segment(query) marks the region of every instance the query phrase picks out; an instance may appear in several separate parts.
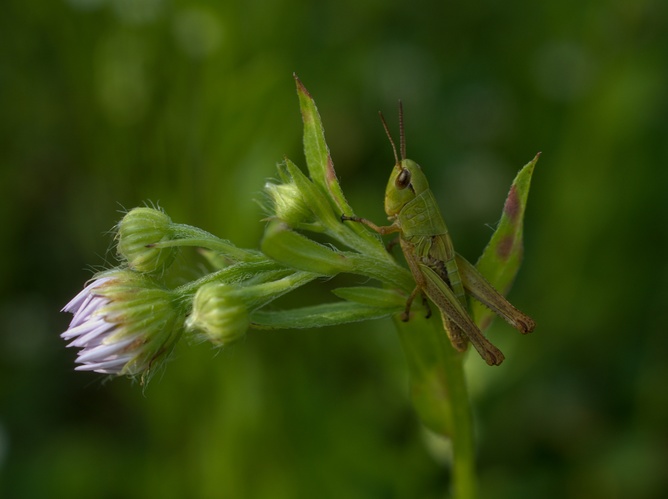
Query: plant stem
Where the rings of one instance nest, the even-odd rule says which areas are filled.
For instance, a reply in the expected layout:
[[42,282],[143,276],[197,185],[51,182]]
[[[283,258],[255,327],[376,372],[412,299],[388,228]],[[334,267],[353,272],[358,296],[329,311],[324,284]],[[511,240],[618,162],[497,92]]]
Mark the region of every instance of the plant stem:
[[463,356],[452,347],[438,317],[426,319],[419,312],[412,315],[410,321],[402,322],[397,316],[394,321],[398,329],[411,374],[411,395],[413,403],[423,423],[432,431],[446,438],[451,438],[453,455],[452,474],[452,496],[457,499],[472,499],[476,498],[475,449],[471,405],[468,395],[463,367]]
[[[463,366],[463,356],[452,347],[442,327],[433,327],[441,330],[443,351],[446,358],[443,364],[445,389],[450,398],[452,430],[451,434],[453,453],[453,496],[458,499],[472,499],[476,497],[475,446],[472,409],[468,393]],[[434,320],[435,325],[441,326],[438,322]]]

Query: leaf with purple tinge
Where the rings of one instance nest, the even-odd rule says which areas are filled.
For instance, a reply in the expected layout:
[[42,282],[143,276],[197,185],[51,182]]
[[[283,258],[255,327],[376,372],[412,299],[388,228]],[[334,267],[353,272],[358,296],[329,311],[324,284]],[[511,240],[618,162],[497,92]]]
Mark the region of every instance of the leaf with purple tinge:
[[[325,141],[324,131],[321,119],[314,101],[309,93],[296,74],[294,75],[304,127],[304,134],[303,143],[306,162],[311,180],[322,189],[327,196],[335,205],[335,209],[340,214],[349,214],[353,212],[344,195],[338,181],[328,147]],[[365,240],[375,242],[375,237],[360,225],[355,224],[351,228]]]
[[[540,154],[539,152],[535,157],[520,170],[512,184],[505,203],[500,221],[488,244],[476,264],[476,268],[504,297],[509,291],[520,266],[523,254],[523,220],[533,171]],[[471,312],[475,322],[483,332],[490,325],[495,314],[485,306],[477,302],[471,302]]]
[[336,176],[328,147],[325,141],[323,126],[313,98],[296,75],[294,74],[304,126],[304,150],[309,174],[312,180],[327,191],[337,204],[340,210],[345,210],[350,208],[343,195]]

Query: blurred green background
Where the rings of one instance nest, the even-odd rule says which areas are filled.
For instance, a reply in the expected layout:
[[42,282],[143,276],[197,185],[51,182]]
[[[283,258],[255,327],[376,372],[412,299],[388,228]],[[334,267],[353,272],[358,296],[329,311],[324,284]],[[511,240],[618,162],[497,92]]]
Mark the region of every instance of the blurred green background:
[[181,345],[166,369],[145,389],[123,378],[104,383],[102,375],[73,372],[75,353],[58,337],[71,317],[58,311],[96,270],[115,264],[109,231],[124,209],[156,201],[178,222],[194,224],[246,247],[257,247],[264,226],[255,200],[285,154],[303,166],[300,117],[292,74],[296,72],[317,101],[341,184],[357,213],[381,222],[384,185],[393,160],[376,112],[382,109],[396,134],[396,100],[404,100],[408,154],[425,168],[459,251],[474,260],[487,241],[515,172],[541,150],[528,207],[525,263],[509,298],[538,321],[537,331],[525,338],[498,321],[488,334],[508,356],[501,368],[487,368],[477,356],[470,356],[470,386],[476,411],[481,497],[659,498],[668,496],[668,342],[666,338],[668,275],[666,255],[668,128],[668,3],[660,0],[411,2],[325,0],[318,2],[291,0],[196,2],[157,0],[4,0],[0,17],[0,211],[2,246],[0,269],[0,497],[381,498],[443,497],[450,481],[442,453],[424,433],[408,401],[406,364],[390,320],[313,331],[251,332],[244,342],[218,353],[206,345]]

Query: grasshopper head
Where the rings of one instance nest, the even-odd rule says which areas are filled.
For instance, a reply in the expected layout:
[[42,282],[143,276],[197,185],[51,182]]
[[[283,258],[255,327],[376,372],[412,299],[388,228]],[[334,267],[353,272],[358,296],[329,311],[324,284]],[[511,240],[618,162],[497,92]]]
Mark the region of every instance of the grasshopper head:
[[415,162],[409,159],[402,159],[394,168],[387,184],[385,196],[385,211],[389,218],[395,218],[406,204],[424,191],[429,189],[428,182],[419,165]]
[[406,158],[406,151],[404,130],[403,123],[403,109],[401,101],[399,101],[400,144],[401,160],[399,159],[395,145],[388,127],[383,117],[382,113],[379,113],[383,126],[391,144],[394,153],[395,161],[395,166],[390,177],[386,188],[385,201],[385,210],[387,215],[391,219],[397,216],[406,204],[424,191],[429,189],[428,183],[419,165],[415,162]]

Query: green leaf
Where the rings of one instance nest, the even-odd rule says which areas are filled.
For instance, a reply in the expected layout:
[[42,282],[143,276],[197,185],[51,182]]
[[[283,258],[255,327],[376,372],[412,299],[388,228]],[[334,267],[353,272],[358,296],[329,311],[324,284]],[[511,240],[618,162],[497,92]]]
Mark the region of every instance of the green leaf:
[[390,308],[379,308],[358,303],[345,301],[318,305],[294,309],[273,311],[259,310],[251,314],[251,326],[260,329],[292,329],[315,328],[388,317],[397,312],[396,307]]
[[341,272],[348,272],[353,270],[353,262],[342,253],[312,240],[299,233],[292,230],[286,225],[279,221],[271,221],[266,228],[261,244],[262,252],[276,261],[293,268],[323,275],[334,276]]
[[[539,152],[533,159],[520,170],[513,182],[505,202],[501,218],[497,227],[476,265],[481,274],[504,296],[508,293],[520,266],[523,254],[523,220],[533,171],[540,154]],[[491,324],[494,313],[478,302],[472,302],[471,306],[473,319],[483,331]]]
[[[337,216],[344,214],[352,214],[353,210],[348,203],[341,189],[325,139],[324,130],[321,119],[314,101],[295,73],[295,78],[304,128],[304,135],[303,139],[305,156],[310,178],[327,193],[329,198],[338,212]],[[354,224],[351,228],[357,235],[373,245],[378,243],[377,238],[359,224]]]
[[307,165],[311,179],[326,190],[341,212],[352,212],[339,185],[324,135],[324,131],[320,117],[313,99],[298,77],[294,74],[304,126],[304,149]]
[[407,297],[394,290],[386,289],[376,287],[357,286],[353,287],[343,287],[332,290],[333,294],[343,299],[354,302],[375,307],[387,308],[388,307],[395,307],[400,311],[404,309]]

